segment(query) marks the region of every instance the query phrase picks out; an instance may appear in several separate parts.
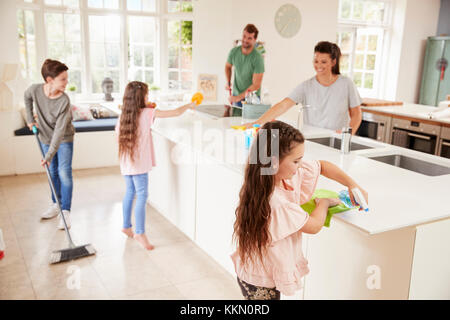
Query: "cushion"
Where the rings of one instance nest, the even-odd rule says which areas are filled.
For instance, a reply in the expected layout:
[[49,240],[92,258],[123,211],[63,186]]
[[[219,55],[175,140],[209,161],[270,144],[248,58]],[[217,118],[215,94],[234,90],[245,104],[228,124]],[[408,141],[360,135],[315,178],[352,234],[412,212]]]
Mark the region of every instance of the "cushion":
[[72,105],[71,108],[73,121],[85,121],[94,120],[94,118],[89,108],[90,107],[82,107],[74,105]]
[[97,119],[89,121],[81,121],[73,122],[74,127],[76,132],[85,132],[106,131],[114,131],[117,122],[117,118],[107,118],[103,119]]
[[[76,132],[85,132],[108,131],[114,131],[117,122],[117,118],[110,118],[108,119],[103,119],[83,121],[76,121],[72,122]],[[14,131],[15,136],[33,135],[32,131],[26,126],[22,128]]]
[[94,105],[89,107],[92,114],[95,119],[115,118],[119,117],[117,116],[119,115],[115,112],[101,105]]

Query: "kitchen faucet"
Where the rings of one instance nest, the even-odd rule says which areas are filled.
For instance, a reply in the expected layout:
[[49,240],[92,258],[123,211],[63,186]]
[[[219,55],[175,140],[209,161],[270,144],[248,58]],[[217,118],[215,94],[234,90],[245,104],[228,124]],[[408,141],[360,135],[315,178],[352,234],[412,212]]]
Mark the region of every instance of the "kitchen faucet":
[[341,153],[346,154],[350,153],[351,145],[352,127],[345,127],[343,128],[342,129],[341,148]]

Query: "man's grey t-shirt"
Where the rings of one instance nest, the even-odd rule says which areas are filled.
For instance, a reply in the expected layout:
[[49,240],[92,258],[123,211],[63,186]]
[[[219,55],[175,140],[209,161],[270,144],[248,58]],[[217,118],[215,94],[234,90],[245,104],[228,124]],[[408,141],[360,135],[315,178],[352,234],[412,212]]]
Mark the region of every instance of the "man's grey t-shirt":
[[304,106],[308,106],[304,110],[304,122],[310,125],[334,130],[338,130],[349,126],[350,119],[348,109],[356,107],[361,105],[362,101],[356,87],[351,79],[345,76],[339,75],[337,80],[329,86],[324,86],[318,82],[315,76],[303,82],[294,89],[287,97],[293,100],[296,104],[300,103]]
[[49,149],[45,157],[45,160],[50,162],[57,151],[61,142],[73,142],[73,139],[75,131],[71,121],[72,121],[72,117],[69,98],[64,92],[60,97],[53,99],[48,98],[44,93],[43,84],[34,84],[25,91],[24,98],[27,116],[27,122],[30,123],[34,122],[33,115],[33,101],[37,117],[37,121],[39,128],[39,137],[42,143],[50,145]]

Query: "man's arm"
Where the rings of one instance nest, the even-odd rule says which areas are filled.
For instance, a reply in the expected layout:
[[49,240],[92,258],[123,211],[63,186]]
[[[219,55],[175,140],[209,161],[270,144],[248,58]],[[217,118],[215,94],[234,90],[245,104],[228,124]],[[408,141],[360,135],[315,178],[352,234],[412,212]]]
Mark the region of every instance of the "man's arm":
[[259,90],[261,86],[264,73],[257,73],[259,74],[254,73],[252,79],[252,84],[244,91],[239,95],[237,96],[232,97],[233,99],[234,100],[229,102],[237,102],[245,99],[246,92],[251,91]]
[[359,106],[352,108],[349,109],[350,120],[350,124],[349,124],[352,129],[352,135],[355,135],[361,123],[362,119],[362,114],[361,107]]
[[231,88],[231,84],[232,68],[232,64],[231,64],[228,62],[226,62],[225,68],[226,82],[226,87],[225,85],[226,90],[230,90]]

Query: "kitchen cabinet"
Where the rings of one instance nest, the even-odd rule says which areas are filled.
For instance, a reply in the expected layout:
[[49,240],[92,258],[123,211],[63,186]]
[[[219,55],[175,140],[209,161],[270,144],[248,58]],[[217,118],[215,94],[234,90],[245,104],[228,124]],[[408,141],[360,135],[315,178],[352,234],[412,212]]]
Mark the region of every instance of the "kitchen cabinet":
[[236,172],[215,161],[202,156],[197,169],[197,193],[198,191],[197,206],[196,243],[202,249],[230,273],[234,274],[234,267],[229,255],[234,251],[235,246],[232,242],[233,226],[235,218],[235,213],[239,200],[239,191],[243,183],[243,175]]
[[180,144],[177,144],[157,133],[153,132],[154,149],[156,150],[156,166],[149,172],[149,202],[153,206],[172,223],[176,226],[192,240],[195,240],[195,223],[196,175],[195,154],[190,148]]
[[450,37],[428,37],[423,69],[421,86],[419,104],[438,106],[439,102],[445,100],[447,95],[450,91],[450,73],[448,65],[450,61]]
[[439,143],[438,154],[436,154],[442,157],[449,158],[450,158],[450,127],[442,127],[442,129]]
[[[366,188],[370,196],[370,213],[362,213],[351,210],[334,216],[330,228],[323,228],[319,234],[311,235],[304,234],[303,251],[309,263],[310,272],[304,279],[304,289],[297,292],[294,299],[450,299],[450,251],[449,214],[442,202],[448,194],[448,176],[430,177],[372,160],[359,154],[343,155],[331,148],[327,148],[319,144],[309,143],[306,159],[325,159],[339,166]],[[214,153],[208,153],[192,141],[188,143],[174,142],[173,131],[174,127],[193,133],[196,128],[196,121],[202,121],[204,130],[200,136],[211,128],[224,134],[229,127],[240,123],[240,119],[212,120],[185,115],[175,119],[167,119],[153,130],[157,160],[157,167],[151,172],[150,185],[150,203],[181,230],[190,236],[197,245],[234,277],[235,273],[230,255],[235,249],[232,239],[235,212],[243,180],[244,166],[227,157],[223,158]],[[420,153],[386,145],[386,148],[375,149],[366,153],[399,153],[421,158]],[[319,189],[340,190],[344,187],[333,180],[320,178],[317,185]],[[182,159],[192,157],[193,162],[177,164],[172,161],[173,153],[183,153]],[[307,138],[317,135],[322,131],[305,126],[304,131]],[[448,159],[438,159],[449,167]],[[419,196],[428,201],[416,201]]]

